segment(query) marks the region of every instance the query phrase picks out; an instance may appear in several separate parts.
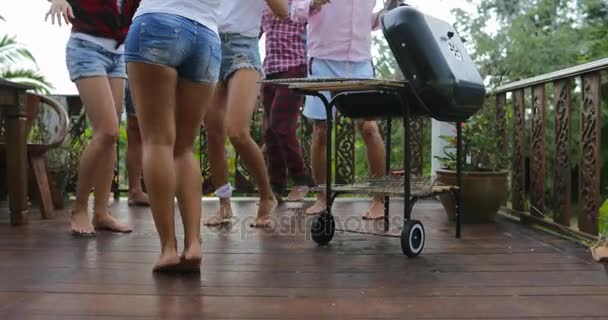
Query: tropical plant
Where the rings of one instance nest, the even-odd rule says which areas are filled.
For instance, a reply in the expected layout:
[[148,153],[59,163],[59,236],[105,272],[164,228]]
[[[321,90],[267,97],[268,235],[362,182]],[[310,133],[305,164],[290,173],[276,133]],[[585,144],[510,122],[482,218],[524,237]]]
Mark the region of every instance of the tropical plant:
[[[508,156],[497,149],[499,139],[497,135],[491,134],[495,129],[495,122],[491,119],[495,119],[495,110],[490,106],[485,106],[482,110],[465,123],[461,123],[462,129],[462,168],[466,171],[499,171],[504,170],[507,166]],[[436,156],[435,158],[440,160],[441,164],[444,169],[452,170],[456,169],[457,154],[456,145],[457,147],[456,133],[452,136],[439,136],[449,144],[444,148],[444,156]]]
[[[49,93],[52,86],[39,71],[36,65],[36,61],[31,52],[17,41],[15,36],[5,35],[0,35],[0,77],[19,83],[27,84],[33,86],[37,92],[45,94]],[[18,67],[14,66],[21,64],[30,64],[34,68]],[[0,20],[5,21],[3,17],[0,16]]]

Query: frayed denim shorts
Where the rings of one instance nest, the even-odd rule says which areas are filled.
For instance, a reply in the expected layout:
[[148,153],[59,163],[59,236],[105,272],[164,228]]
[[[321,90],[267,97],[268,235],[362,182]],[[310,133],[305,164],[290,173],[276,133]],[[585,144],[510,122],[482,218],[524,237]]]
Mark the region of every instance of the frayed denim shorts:
[[132,23],[125,44],[125,58],[127,62],[138,62],[163,66],[176,69],[179,77],[197,83],[214,84],[218,81],[221,58],[221,46],[219,37],[214,31],[197,22],[178,15],[162,13],[148,13],[136,17]]
[[69,38],[66,48],[66,63],[70,78],[73,81],[84,78],[90,77],[101,76],[111,78],[127,78],[124,57],[123,53],[115,53],[107,50],[101,46],[92,42],[72,37]]
[[220,36],[222,44],[222,55],[220,73],[220,81],[226,82],[231,75],[240,69],[249,69],[257,71],[261,74],[263,74],[262,65],[259,50],[259,39],[256,37],[249,37],[234,33],[222,33]]

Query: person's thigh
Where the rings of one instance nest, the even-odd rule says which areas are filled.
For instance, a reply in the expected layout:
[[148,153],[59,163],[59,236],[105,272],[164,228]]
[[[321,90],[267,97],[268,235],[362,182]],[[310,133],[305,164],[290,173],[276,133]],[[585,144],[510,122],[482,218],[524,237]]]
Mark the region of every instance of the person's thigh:
[[174,150],[179,154],[186,152],[191,151],[197,135],[199,134],[201,125],[203,121],[203,116],[213,97],[214,85],[205,84],[183,79],[179,79],[177,89],[177,104],[175,114],[176,138]]
[[260,88],[259,81],[262,77],[257,71],[249,69],[242,69],[235,72],[228,82],[228,94],[226,102],[226,114],[225,118],[226,124],[226,129],[228,134],[236,132],[249,131],[251,126],[251,120],[257,105]]
[[174,145],[175,141],[175,110],[177,79],[177,73],[175,69],[161,66],[137,62],[129,62],[127,66],[133,101],[138,106],[138,120],[142,139],[144,144],[168,145]]
[[94,135],[101,134],[116,136],[118,135],[118,120],[115,107],[115,103],[109,79],[101,76],[81,78],[75,81],[81,99],[92,128]]

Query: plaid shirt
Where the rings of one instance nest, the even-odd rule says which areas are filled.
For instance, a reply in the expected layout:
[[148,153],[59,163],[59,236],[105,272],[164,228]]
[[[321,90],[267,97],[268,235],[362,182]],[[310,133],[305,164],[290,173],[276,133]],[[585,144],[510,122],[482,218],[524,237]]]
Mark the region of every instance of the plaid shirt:
[[75,17],[71,22],[73,32],[79,32],[98,37],[113,39],[117,41],[117,46],[123,43],[127,35],[132,18],[139,5],[140,0],[124,0],[123,5],[120,11],[116,0],[68,0],[73,9]]
[[306,23],[296,23],[289,19],[282,19],[277,17],[267,8],[262,19],[262,32],[266,34],[266,55],[263,66],[265,74],[272,74],[287,71],[295,67],[307,64],[306,57],[305,41],[306,31]]

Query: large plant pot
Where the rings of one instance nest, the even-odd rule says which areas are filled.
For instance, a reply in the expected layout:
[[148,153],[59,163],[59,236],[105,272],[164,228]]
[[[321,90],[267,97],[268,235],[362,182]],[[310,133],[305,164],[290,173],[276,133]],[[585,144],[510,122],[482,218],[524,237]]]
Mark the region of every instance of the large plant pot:
[[[507,197],[508,171],[501,171],[497,172],[462,172],[461,205],[461,223],[487,223],[493,221],[500,207],[505,203]],[[455,220],[455,198],[450,194],[442,194],[439,198],[450,220]],[[437,181],[442,184],[451,185],[456,185],[456,171],[448,170],[437,170]]]

